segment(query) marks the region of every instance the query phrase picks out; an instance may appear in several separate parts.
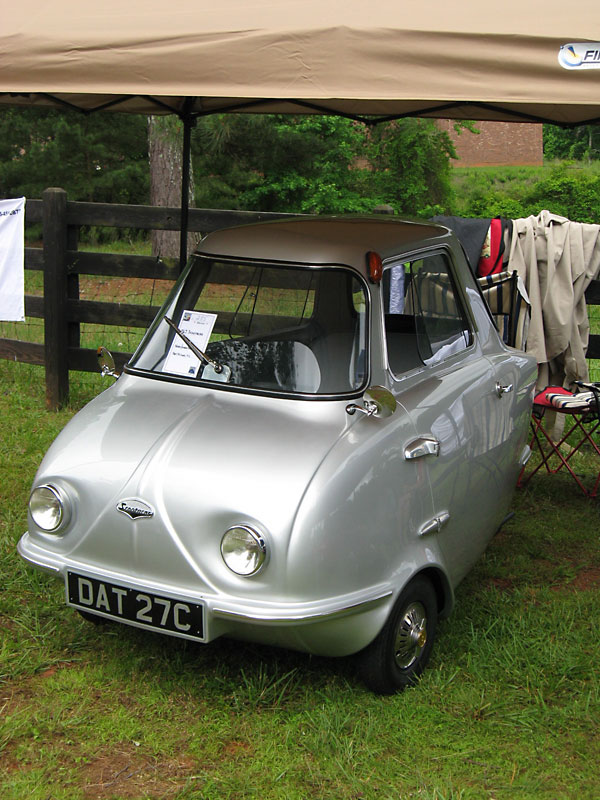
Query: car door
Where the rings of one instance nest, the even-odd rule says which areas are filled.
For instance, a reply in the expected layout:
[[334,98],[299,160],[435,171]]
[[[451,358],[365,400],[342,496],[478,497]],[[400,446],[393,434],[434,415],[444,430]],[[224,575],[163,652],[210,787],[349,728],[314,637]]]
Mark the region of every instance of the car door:
[[[503,446],[503,424],[499,419],[495,367],[483,352],[472,316],[467,311],[466,293],[460,290],[451,251],[439,248],[392,265],[387,283],[391,288],[385,316],[386,343],[388,366],[393,377],[393,390],[397,399],[411,414],[418,435],[404,445],[404,458],[413,465],[426,464],[433,501],[433,515],[420,527],[419,536],[437,538],[451,582],[456,585],[477,559],[503,518],[507,487],[500,479],[496,459]],[[394,283],[403,285],[403,291],[393,292]]]

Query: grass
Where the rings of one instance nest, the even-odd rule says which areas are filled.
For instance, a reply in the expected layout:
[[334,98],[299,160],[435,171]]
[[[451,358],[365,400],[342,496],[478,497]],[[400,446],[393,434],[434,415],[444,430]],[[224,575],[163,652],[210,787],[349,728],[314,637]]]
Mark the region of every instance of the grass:
[[159,800],[211,800],[257,798],[357,800],[361,798],[440,800],[597,798],[600,779],[600,695],[598,623],[600,619],[600,546],[597,502],[587,500],[560,477],[540,476],[515,497],[516,516],[499,534],[458,591],[455,613],[441,625],[430,665],[418,686],[390,699],[373,696],[356,680],[350,660],[325,659],[220,639],[205,647],[114,625],[92,626],[65,606],[63,586],[21,562],[14,549],[26,525],[25,509],[31,480],[45,450],[79,405],[99,390],[92,376],[73,374],[72,408],[57,413],[45,412],[42,370],[0,361],[1,452],[3,468],[0,529],[0,794],[5,800]]
[[[71,372],[71,407],[55,414],[45,411],[42,369],[0,361],[1,456],[4,467],[0,501],[0,797],[10,800],[125,800],[209,800],[225,798],[340,798],[421,798],[425,800],[541,798],[594,798],[598,797],[600,684],[597,669],[600,646],[595,632],[600,618],[600,551],[597,503],[576,494],[564,478],[540,475],[515,498],[516,516],[498,536],[458,591],[454,616],[441,624],[432,660],[419,686],[393,698],[375,698],[356,680],[351,661],[328,659],[219,640],[206,647],[115,626],[92,626],[64,605],[64,587],[21,562],[14,549],[26,525],[25,507],[33,475],[48,445],[76,410],[105,386],[99,376]],[[96,329],[89,333],[117,350],[122,339],[120,331]]]

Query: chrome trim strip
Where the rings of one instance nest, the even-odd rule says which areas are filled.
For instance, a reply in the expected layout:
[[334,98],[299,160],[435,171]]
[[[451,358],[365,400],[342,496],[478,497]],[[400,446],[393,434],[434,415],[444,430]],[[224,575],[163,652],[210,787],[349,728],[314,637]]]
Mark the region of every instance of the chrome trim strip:
[[291,610],[286,614],[280,609],[269,611],[260,609],[240,611],[216,605],[212,609],[215,616],[219,618],[247,623],[280,624],[291,624],[320,622],[361,612],[377,605],[392,594],[392,589],[390,588],[384,591],[378,590],[376,594],[352,601],[347,601],[336,607],[326,610],[320,610],[316,608],[314,603],[306,604],[303,612],[301,604],[296,611]]
[[81,575],[133,588],[145,588],[156,595],[162,593],[188,601],[205,603],[207,615],[206,622],[208,632],[211,616],[225,620],[233,621],[288,625],[318,622],[362,612],[381,603],[393,594],[393,589],[387,584],[380,584],[365,591],[352,593],[344,596],[303,603],[287,603],[249,606],[249,599],[215,597],[205,592],[178,591],[173,587],[155,584],[149,585],[147,581],[134,580],[127,576],[90,570],[88,566],[69,559],[55,560],[45,551],[37,553],[38,547],[30,542],[29,534],[25,533],[17,545],[18,551],[22,558],[34,566],[61,576],[69,569]]
[[17,551],[21,558],[31,565],[48,572],[53,573],[60,574],[61,570],[61,565],[36,559],[25,549],[26,541],[23,540],[29,539],[29,534],[27,531],[17,543]]

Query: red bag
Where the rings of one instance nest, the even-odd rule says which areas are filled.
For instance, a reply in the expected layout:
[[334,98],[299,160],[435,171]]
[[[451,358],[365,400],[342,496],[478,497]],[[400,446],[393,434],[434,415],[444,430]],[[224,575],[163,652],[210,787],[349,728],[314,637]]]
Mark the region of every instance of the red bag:
[[489,234],[490,244],[488,256],[485,245],[483,250],[486,254],[481,256],[478,263],[477,271],[478,277],[483,277],[501,272],[503,268],[503,255],[505,248],[504,235],[502,219],[499,217],[491,220]]

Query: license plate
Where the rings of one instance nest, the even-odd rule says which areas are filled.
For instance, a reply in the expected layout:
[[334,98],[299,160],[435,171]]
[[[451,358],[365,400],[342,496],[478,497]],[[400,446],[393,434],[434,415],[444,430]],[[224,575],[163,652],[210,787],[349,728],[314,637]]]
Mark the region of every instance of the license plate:
[[128,623],[185,638],[204,641],[204,606],[200,603],[185,602],[175,598],[111,583],[91,577],[68,572],[66,584],[67,602],[70,606]]

